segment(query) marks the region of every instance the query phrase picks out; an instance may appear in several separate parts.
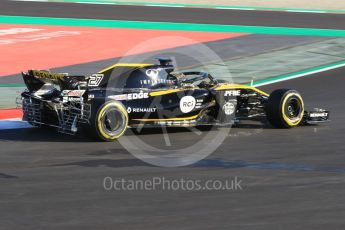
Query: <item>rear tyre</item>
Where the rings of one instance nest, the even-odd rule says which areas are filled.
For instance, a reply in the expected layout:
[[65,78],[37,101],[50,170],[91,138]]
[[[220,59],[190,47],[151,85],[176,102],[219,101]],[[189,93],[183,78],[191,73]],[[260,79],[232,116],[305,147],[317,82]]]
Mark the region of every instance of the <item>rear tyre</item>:
[[294,90],[284,89],[279,89],[272,92],[269,97],[266,107],[266,112],[267,118],[271,125],[278,128],[289,128],[294,127],[300,124],[303,119],[304,113],[304,104],[303,100],[301,96],[298,92]]
[[128,124],[128,115],[124,106],[120,102],[116,101],[109,101],[101,105],[98,110],[93,113],[91,119],[91,127],[96,134],[97,138],[106,141],[114,141],[124,134],[127,128]]

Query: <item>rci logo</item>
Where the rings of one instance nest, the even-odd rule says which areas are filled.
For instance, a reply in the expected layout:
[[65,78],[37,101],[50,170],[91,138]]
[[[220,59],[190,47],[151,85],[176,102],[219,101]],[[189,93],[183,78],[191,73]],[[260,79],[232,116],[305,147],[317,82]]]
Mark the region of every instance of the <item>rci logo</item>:
[[190,96],[184,96],[180,101],[180,110],[184,113],[188,113],[192,111],[195,107],[196,103],[196,99],[194,97]]

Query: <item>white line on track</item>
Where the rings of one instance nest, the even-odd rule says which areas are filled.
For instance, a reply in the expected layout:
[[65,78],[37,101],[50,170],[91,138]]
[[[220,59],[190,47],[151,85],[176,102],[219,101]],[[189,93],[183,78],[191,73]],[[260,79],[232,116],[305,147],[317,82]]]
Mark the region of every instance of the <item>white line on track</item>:
[[303,13],[327,13],[327,11],[315,10],[284,10],[288,12]]
[[318,73],[343,67],[345,66],[345,63],[341,63],[341,64],[331,66],[322,68],[315,70],[309,71],[302,73],[294,75],[284,78],[273,80],[269,80],[268,78],[267,82],[255,84],[254,82],[253,86],[257,87],[267,85],[276,83],[293,79]]

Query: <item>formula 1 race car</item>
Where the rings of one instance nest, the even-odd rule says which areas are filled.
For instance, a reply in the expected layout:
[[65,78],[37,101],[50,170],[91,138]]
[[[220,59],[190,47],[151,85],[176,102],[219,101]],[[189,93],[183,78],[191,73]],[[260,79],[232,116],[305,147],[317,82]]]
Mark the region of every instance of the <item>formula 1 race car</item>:
[[234,84],[215,79],[208,72],[177,72],[169,59],[159,59],[160,64],[116,64],[90,76],[70,76],[64,73],[52,73],[48,71],[30,70],[22,74],[27,88],[21,95],[17,102],[23,108],[24,120],[37,127],[46,126],[56,127],[60,132],[74,134],[81,130],[85,130],[102,140],[113,141],[122,136],[128,127],[150,127],[173,126],[183,127],[207,125],[226,126],[245,120],[255,120],[264,122],[268,120],[271,125],[278,128],[289,128],[304,124],[328,121],[329,111],[319,109],[309,112],[305,111],[303,99],[297,91],[286,89],[279,89],[269,94],[251,86]]

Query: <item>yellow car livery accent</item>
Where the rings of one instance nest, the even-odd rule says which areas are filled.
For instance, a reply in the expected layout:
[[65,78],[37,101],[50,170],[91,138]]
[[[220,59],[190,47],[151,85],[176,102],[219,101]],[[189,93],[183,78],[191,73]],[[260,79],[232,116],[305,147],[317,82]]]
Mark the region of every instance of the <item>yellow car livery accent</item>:
[[33,75],[37,77],[38,78],[42,78],[54,80],[63,80],[66,75],[65,74],[57,73],[52,73],[45,71],[36,70],[32,70]]
[[114,140],[118,138],[123,135],[123,134],[126,130],[126,128],[119,134],[115,136],[111,136],[106,133],[103,129],[103,128],[101,120],[102,117],[107,108],[114,105],[115,106],[125,115],[126,122],[126,126],[127,128],[129,118],[128,117],[127,111],[122,107],[124,106],[120,106],[116,103],[114,103],[110,102],[103,107],[98,114],[97,121],[98,128],[102,136],[108,139]]
[[[299,94],[295,93],[289,93],[284,99],[281,109],[282,109],[282,116],[284,120],[288,125],[292,127],[292,126],[296,126],[303,120],[304,110],[304,105],[303,100]],[[284,110],[287,101],[291,96],[295,96],[298,97],[301,103],[302,110],[300,114],[300,117],[295,120],[296,121],[291,120],[285,113],[285,108]]]
[[149,95],[153,97],[158,96],[160,96],[168,94],[180,92],[190,90],[192,89],[166,89],[168,90],[156,91],[150,92],[150,94]]
[[267,97],[270,95],[268,94],[267,93],[256,88],[251,86],[242,85],[238,84],[223,84],[221,85],[217,85],[214,89],[218,91],[220,90],[237,89],[250,89],[255,91]]
[[111,69],[113,69],[119,67],[136,67],[141,68],[151,66],[153,66],[153,64],[142,64],[136,63],[138,64],[128,63],[119,63],[115,64],[104,69],[98,72],[100,74],[101,74]]
[[132,120],[141,121],[146,121],[144,122],[149,121],[178,121],[193,120],[197,118],[198,118],[199,115],[195,115],[193,116],[188,117],[174,118],[158,119],[134,119]]

